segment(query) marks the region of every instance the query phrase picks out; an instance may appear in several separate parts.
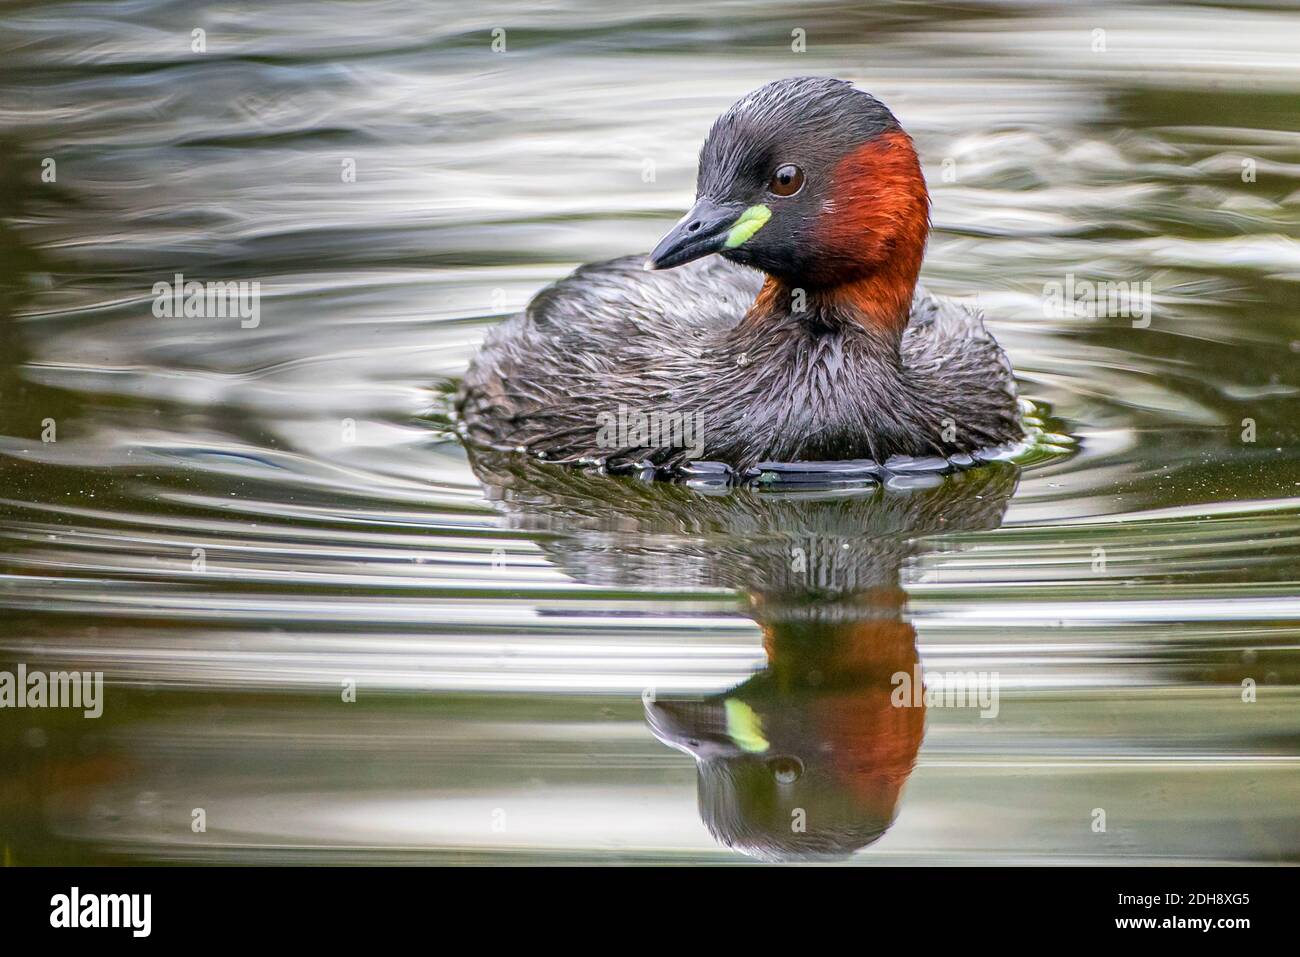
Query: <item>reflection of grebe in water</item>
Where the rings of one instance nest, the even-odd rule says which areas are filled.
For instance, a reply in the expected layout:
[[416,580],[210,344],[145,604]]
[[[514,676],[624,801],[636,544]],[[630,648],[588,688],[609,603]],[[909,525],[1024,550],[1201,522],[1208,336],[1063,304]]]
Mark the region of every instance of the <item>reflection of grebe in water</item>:
[[701,697],[646,695],[646,718],[656,738],[695,757],[697,763],[700,813],[711,832],[722,844],[763,860],[840,858],[877,840],[889,826],[923,738],[924,706],[893,706],[894,675],[912,675],[918,660],[914,627],[904,619],[906,596],[899,582],[903,564],[929,551],[923,536],[996,527],[1017,481],[1014,467],[997,464],[950,477],[937,488],[897,494],[878,489],[866,494],[779,494],[740,489],[719,497],[659,483],[649,484],[545,467],[521,456],[477,454],[472,459],[476,473],[515,527],[545,533],[539,544],[559,567],[580,582],[607,586],[720,587],[742,591],[763,634],[767,665],[747,680],[723,693]]
[[725,845],[762,859],[801,859],[848,854],[877,840],[891,824],[901,789],[913,766],[923,735],[924,707],[893,707],[891,676],[911,672],[917,662],[914,628],[895,616],[816,623],[765,621],[760,610],[769,665],[736,688],[700,701],[661,699],[647,700],[646,711],[651,728],[660,741],[692,754],[698,761],[700,812],[712,834]]

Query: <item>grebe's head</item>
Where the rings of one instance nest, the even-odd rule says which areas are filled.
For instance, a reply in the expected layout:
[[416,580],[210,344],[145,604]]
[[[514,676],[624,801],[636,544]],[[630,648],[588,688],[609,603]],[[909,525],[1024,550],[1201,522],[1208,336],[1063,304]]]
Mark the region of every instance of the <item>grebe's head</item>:
[[817,289],[856,283],[885,271],[905,286],[909,303],[928,229],[929,199],[913,145],[891,112],[875,98],[845,82],[828,78],[804,77],[774,81],[743,97],[715,122],[701,151],[695,205],[651,253],[647,268],[670,268],[714,253],[760,269],[786,284]]

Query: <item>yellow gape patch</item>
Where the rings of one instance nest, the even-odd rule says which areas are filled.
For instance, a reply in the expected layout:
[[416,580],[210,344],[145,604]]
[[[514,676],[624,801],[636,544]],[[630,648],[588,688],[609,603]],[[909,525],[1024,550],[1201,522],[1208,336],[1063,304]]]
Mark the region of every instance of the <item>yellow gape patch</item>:
[[771,211],[766,205],[756,205],[748,208],[743,212],[730,229],[725,244],[725,248],[735,248],[741,245],[753,236],[771,217]]
[[760,718],[752,708],[739,699],[729,698],[724,701],[727,732],[732,741],[743,750],[750,753],[759,753],[767,751],[770,746],[768,741],[763,737]]

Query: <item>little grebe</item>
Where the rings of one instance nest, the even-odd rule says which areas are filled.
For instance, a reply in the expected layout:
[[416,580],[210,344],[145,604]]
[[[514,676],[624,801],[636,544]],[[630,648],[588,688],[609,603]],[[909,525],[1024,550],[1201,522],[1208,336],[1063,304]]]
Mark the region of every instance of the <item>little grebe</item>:
[[604,465],[608,470],[651,465],[664,475],[691,461],[718,461],[743,471],[761,463],[925,456],[957,457],[1024,438],[1011,365],[976,311],[935,298],[916,286],[929,226],[929,198],[913,143],[884,104],[840,80],[804,77],[773,82],[744,97],[715,122],[700,153],[696,203],[650,254],[584,266],[537,294],[524,311],[491,331],[465,378],[456,406],[466,439],[489,448],[523,450],[553,461]]

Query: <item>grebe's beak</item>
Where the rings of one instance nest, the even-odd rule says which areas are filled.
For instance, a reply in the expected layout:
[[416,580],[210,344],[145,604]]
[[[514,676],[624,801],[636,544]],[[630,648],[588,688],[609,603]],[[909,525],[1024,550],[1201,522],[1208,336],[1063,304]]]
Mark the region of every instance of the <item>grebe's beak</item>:
[[727,247],[729,235],[746,210],[738,205],[725,205],[701,198],[663,238],[647,259],[645,268],[649,270],[672,268],[720,251]]

